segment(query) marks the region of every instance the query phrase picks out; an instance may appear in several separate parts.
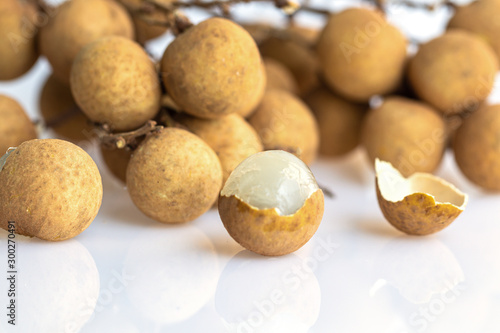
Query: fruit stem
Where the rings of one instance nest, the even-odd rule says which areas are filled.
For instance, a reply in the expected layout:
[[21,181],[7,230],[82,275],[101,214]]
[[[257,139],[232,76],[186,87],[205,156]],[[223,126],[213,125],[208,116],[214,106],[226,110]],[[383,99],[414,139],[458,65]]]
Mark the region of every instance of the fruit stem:
[[102,146],[109,149],[122,149],[126,147],[135,148],[138,144],[138,140],[139,138],[160,130],[164,127],[162,126],[158,126],[156,122],[150,119],[147,123],[138,129],[128,132],[116,133],[112,133],[108,125],[104,124],[97,127],[96,130],[97,135],[99,138]]

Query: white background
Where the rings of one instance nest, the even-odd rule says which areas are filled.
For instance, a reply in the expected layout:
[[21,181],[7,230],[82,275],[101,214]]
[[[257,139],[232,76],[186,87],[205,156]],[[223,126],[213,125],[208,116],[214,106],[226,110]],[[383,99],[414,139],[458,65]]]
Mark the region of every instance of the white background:
[[[308,244],[294,254],[276,258],[263,257],[244,250],[228,236],[215,210],[188,224],[171,226],[161,224],[147,218],[135,208],[122,184],[114,179],[103,165],[94,145],[83,144],[99,165],[103,177],[104,193],[103,205],[96,219],[87,230],[72,240],[56,243],[50,243],[18,236],[18,326],[14,329],[6,326],[7,283],[0,279],[0,332],[71,332],[79,329],[83,332],[380,332],[395,333],[418,332],[500,332],[500,246],[499,195],[485,193],[467,182],[457,169],[449,152],[437,173],[470,195],[469,203],[464,213],[446,230],[428,237],[409,237],[395,230],[383,218],[376,201],[373,172],[361,150],[337,160],[319,159],[312,168],[320,184],[335,192],[335,198],[326,200],[324,218],[318,231]],[[415,40],[425,41],[442,32],[449,13],[445,9],[430,13],[394,7],[389,13],[390,19]],[[24,106],[31,118],[38,119],[38,100],[41,86],[50,72],[50,68],[42,58],[29,74],[15,81],[0,84],[0,93],[15,97]],[[239,18],[257,17],[280,23],[280,14],[274,9],[254,4],[239,7]],[[0,268],[6,272],[6,232],[0,230]],[[336,10],[357,1],[312,1]],[[149,46],[156,56],[160,56],[168,40],[164,38]],[[305,16],[300,20],[312,26],[319,26],[323,21],[316,16]],[[198,21],[203,16],[195,11],[190,13]]]

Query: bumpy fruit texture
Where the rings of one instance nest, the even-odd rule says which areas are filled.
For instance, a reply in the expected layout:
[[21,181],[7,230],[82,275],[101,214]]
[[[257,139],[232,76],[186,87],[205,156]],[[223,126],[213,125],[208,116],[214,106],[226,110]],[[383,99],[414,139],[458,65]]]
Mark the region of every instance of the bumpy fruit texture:
[[211,207],[216,200],[222,184],[222,170],[220,162],[214,151],[200,138],[188,131],[176,128],[165,128],[161,132],[150,135],[134,152],[128,165],[126,177],[128,191],[135,205],[146,215],[162,223],[177,223],[191,221],[203,214]]
[[32,29],[34,28],[33,22],[34,20],[33,13],[28,6],[22,4],[16,0],[1,0],[0,6],[0,80],[12,80],[22,75],[32,68],[39,56],[36,44],[36,36]]
[[297,97],[286,91],[280,90],[267,91],[260,105],[249,119],[249,123],[255,128],[261,139],[265,150],[284,150],[292,153],[301,159],[307,164],[311,164],[316,158],[319,144],[319,132],[317,123],[310,109]]
[[192,117],[184,117],[178,120],[195,134],[205,141],[215,152],[220,160],[223,172],[223,185],[232,171],[244,160],[248,157],[263,150],[263,146],[260,138],[253,127],[240,116],[235,114],[231,114],[217,119],[212,120],[200,119]]
[[93,128],[89,120],[82,112],[76,104],[71,93],[70,87],[56,79],[54,75],[49,76],[42,89],[39,103],[40,111],[46,125],[64,138],[75,143],[85,140],[89,140],[93,138]]
[[265,86],[265,73],[262,69],[262,61],[257,47],[253,39],[243,28],[228,20],[220,18],[210,18],[189,29],[174,40],[166,49],[161,64],[162,77],[168,93],[180,108],[191,115],[212,119],[235,112],[241,115],[250,112],[259,102],[258,97]]
[[361,141],[373,166],[376,158],[389,162],[406,177],[416,172],[432,172],[437,168],[442,159],[446,144],[446,126],[444,120],[435,110],[423,103],[399,97],[388,97],[379,108],[370,110],[364,120]]
[[485,100],[491,91],[496,73],[498,69],[498,62],[495,54],[489,45],[488,45],[475,34],[462,30],[450,30],[443,35],[421,46],[418,52],[410,62],[408,71],[410,83],[419,97],[447,115],[460,113],[475,110],[481,102]]
[[11,147],[16,147],[25,141],[35,139],[37,136],[36,130],[34,125],[29,118],[20,104],[13,99],[4,95],[0,95],[0,157]]
[[500,105],[492,105],[482,107],[468,118],[465,119],[457,131],[453,143],[455,158],[460,169],[467,178],[477,185],[487,190],[496,191],[500,191]]
[[6,162],[0,173],[0,225],[3,229],[7,229],[7,221],[16,221],[16,233],[52,241],[59,241],[74,237],[86,229],[96,217],[101,204],[103,189],[100,175],[96,165],[90,156],[83,150],[70,142],[55,139],[31,140],[23,143],[7,157]]
[[266,72],[267,82],[266,89],[269,90],[279,89],[287,91],[294,94],[298,94],[299,91],[297,83],[295,79],[289,69],[279,62],[271,58],[264,58],[264,64]]
[[351,8],[337,14],[332,15],[324,29],[317,45],[317,52],[320,60],[322,73],[327,84],[334,90],[344,97],[355,101],[366,102],[374,95],[392,93],[402,81],[406,57],[406,39],[398,29],[388,23],[384,17],[379,12],[362,8]]
[[48,24],[41,29],[39,43],[41,49],[41,53],[46,56],[52,67],[55,76],[61,81],[69,84],[71,67],[75,58],[81,49],[86,45],[102,37],[109,36],[121,36],[130,39],[134,39],[134,27],[131,18],[123,7],[119,4],[113,1],[105,0],[74,0],[64,2],[58,7],[55,15],[50,20]]
[[77,103],[85,114],[92,120],[96,122],[109,124],[114,131],[124,131],[138,128],[148,120],[154,117],[159,110],[161,94],[160,84],[154,64],[140,45],[128,39],[121,37],[113,36],[102,38],[86,46],[76,57],[71,73],[71,90]]
[[118,179],[124,183],[126,183],[126,173],[128,164],[132,155],[132,151],[127,149],[109,149],[101,146],[101,154],[106,165],[109,171]]
[[500,0],[483,0],[479,1],[474,1],[465,6],[458,6],[454,15],[451,19],[447,28],[456,29],[454,28],[463,29],[478,34],[483,39],[487,41],[493,48],[498,58],[500,58],[500,41],[498,37],[500,33],[500,22],[498,19],[498,13],[500,13]]

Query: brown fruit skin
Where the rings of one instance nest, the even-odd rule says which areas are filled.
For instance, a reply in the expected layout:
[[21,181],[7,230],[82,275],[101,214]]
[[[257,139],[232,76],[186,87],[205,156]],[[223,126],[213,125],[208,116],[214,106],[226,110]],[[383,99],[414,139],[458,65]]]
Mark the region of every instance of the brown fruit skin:
[[500,40],[497,38],[500,33],[500,22],[497,15],[500,11],[500,0],[482,0],[480,1],[475,1],[465,6],[457,6],[454,16],[450,20],[448,26],[449,29],[463,29],[477,34],[491,45],[495,52],[498,58],[500,58]]
[[[149,24],[142,19],[138,17],[133,17],[133,22],[134,22],[136,38],[137,42],[143,45],[148,41],[156,38],[164,34],[169,29],[166,27]],[[153,18],[154,20],[154,15]]]
[[90,140],[94,137],[93,132],[93,127],[90,123],[90,121],[82,112],[76,104],[71,93],[70,87],[57,80],[54,75],[49,76],[42,89],[39,102],[40,111],[46,125],[56,133],[66,139],[74,143],[86,140]]
[[456,132],[453,143],[453,147],[456,161],[460,169],[467,178],[474,183],[484,189],[492,191],[500,191],[500,105],[492,105],[483,107],[469,117],[465,119]]
[[133,151],[126,149],[108,149],[102,146],[100,148],[103,159],[108,169],[116,178],[126,184],[126,177],[127,167],[131,157]]
[[410,82],[416,93],[420,98],[436,108],[446,115],[455,114],[474,109],[487,98],[492,88],[495,75],[498,69],[498,61],[491,47],[475,35],[464,30],[450,30],[443,35],[421,46],[418,52],[410,62],[408,73]]
[[100,175],[96,165],[92,159],[84,150],[69,142],[56,139],[26,141],[10,154],[0,174],[0,227],[7,230],[7,221],[15,221],[16,233],[51,241],[60,241],[74,237],[86,229],[95,218],[101,205],[103,189]]
[[160,108],[161,90],[155,66],[141,46],[131,40],[121,37],[113,36],[99,39],[83,48],[76,58],[71,73],[71,90],[75,100],[85,114],[92,120],[96,122],[109,124],[112,130],[119,131],[126,131],[136,129],[155,116]]
[[28,7],[15,0],[1,0],[0,6],[0,80],[11,80],[21,76],[30,70],[38,59],[39,55],[36,44],[36,37],[32,32],[33,26],[32,19],[33,21],[32,13]]
[[368,112],[362,126],[361,141],[373,166],[376,158],[389,162],[406,177],[416,172],[432,172],[440,165],[446,144],[446,126],[444,121],[435,110],[423,103],[399,97],[388,97],[381,106]]
[[263,58],[265,68],[267,81],[266,90],[271,90],[278,89],[285,90],[293,94],[298,94],[299,92],[298,86],[296,81],[289,69],[279,62],[271,58]]
[[317,51],[321,65],[322,74],[329,87],[346,98],[360,102],[366,102],[374,95],[383,95],[393,92],[401,84],[404,73],[407,42],[402,33],[396,28],[388,23],[380,13],[373,10],[361,8],[351,8],[330,17],[321,35],[317,45]]
[[219,159],[213,150],[200,138],[188,131],[176,128],[166,128],[157,133],[150,135],[134,152],[129,163],[126,176],[128,191],[134,203],[144,214],[157,221],[164,223],[179,223],[194,220],[210,209],[217,197],[222,185],[222,170]]
[[421,236],[435,233],[445,228],[453,222],[463,211],[450,204],[437,204],[432,196],[421,193],[415,193],[405,197],[402,201],[394,202],[387,201],[383,198],[377,184],[376,188],[379,205],[386,220],[397,229],[409,235],[417,235]]
[[286,91],[280,90],[267,91],[260,105],[247,121],[255,128],[261,139],[265,150],[284,150],[292,153],[309,165],[313,163],[317,155],[319,144],[319,132],[318,125],[310,109],[297,97]]
[[254,88],[255,90],[255,95],[250,99],[246,102],[246,107],[238,110],[234,113],[239,115],[244,118],[248,118],[252,114],[253,114],[261,102],[263,98],[266,91],[267,84],[267,80],[265,67],[263,62],[261,62],[261,79]]
[[231,173],[244,159],[256,153],[263,151],[263,146],[260,138],[253,127],[240,116],[236,114],[231,114],[220,118],[212,120],[208,120],[191,117],[185,117],[179,120],[184,125],[191,131],[205,141],[214,151],[220,160],[223,172],[223,185]]
[[362,124],[368,105],[357,104],[347,101],[337,96],[325,88],[322,87],[308,96],[305,100],[316,117],[320,135],[320,140],[319,153],[325,156],[336,157],[344,155],[353,150],[359,145]]
[[123,7],[119,4],[113,1],[105,0],[73,0],[62,3],[56,10],[56,14],[50,19],[48,24],[41,29],[39,39],[39,43],[42,54],[46,56],[52,67],[54,74],[61,82],[69,84],[71,68],[74,60],[81,49],[86,45],[102,37],[109,36],[121,36],[130,39],[134,39],[134,27],[131,18]]
[[249,101],[254,101],[260,93],[258,88],[264,78],[264,72],[261,67],[262,61],[257,46],[249,34],[242,28],[229,20],[220,18],[211,18],[191,28],[179,36],[167,47],[161,62],[162,77],[167,90],[173,99],[185,112],[198,117],[212,119],[235,112],[241,114],[248,112],[255,106],[249,105]]
[[257,210],[242,201],[234,195],[229,197],[224,196],[220,196],[218,202],[219,214],[226,230],[234,240],[247,249],[259,254],[269,256],[279,256],[291,253],[302,247],[313,236],[320,224],[324,210],[324,198],[322,190],[318,190],[309,197],[301,208],[292,215],[282,216],[278,215],[274,209],[267,209]]
[[20,104],[13,99],[4,95],[0,95],[0,157],[3,156],[10,147],[18,147],[22,142],[38,138],[37,137],[36,128],[29,118]]

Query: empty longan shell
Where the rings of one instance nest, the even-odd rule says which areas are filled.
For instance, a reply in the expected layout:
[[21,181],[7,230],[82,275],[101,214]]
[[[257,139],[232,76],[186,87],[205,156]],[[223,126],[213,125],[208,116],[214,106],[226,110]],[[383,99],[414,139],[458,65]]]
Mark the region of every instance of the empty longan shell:
[[362,124],[368,106],[363,104],[358,104],[348,101],[337,96],[324,87],[321,87],[308,96],[305,100],[316,117],[320,135],[319,153],[326,156],[334,157],[343,155],[355,149],[359,144]]
[[16,147],[23,142],[37,138],[36,128],[29,118],[20,104],[13,99],[4,95],[0,95],[0,157],[11,147]]
[[28,6],[16,0],[1,0],[0,6],[0,80],[12,80],[24,74],[31,69],[37,60],[39,55],[36,44],[36,34],[31,31],[34,18]]
[[100,175],[97,166],[89,155],[79,147],[69,142],[56,139],[29,140],[23,143],[8,156],[5,164],[0,172],[0,226],[7,230],[7,221],[15,221],[15,232],[22,235],[53,241],[65,240],[76,236],[86,229],[96,217],[101,204],[103,189]]
[[261,94],[262,85],[265,73],[262,69],[262,61],[257,47],[251,36],[242,28],[229,20],[221,18],[210,18],[189,29],[178,37],[167,47],[161,62],[161,70],[164,84],[169,94],[178,106],[187,113],[198,117],[212,119],[235,112],[242,115],[252,110],[258,103],[257,97]]
[[499,135],[500,131],[500,105],[493,105],[489,106],[484,106],[467,118],[463,120],[463,122],[454,135],[453,147],[456,161],[463,174],[471,181],[484,189],[492,191],[500,191],[500,139]]
[[406,177],[416,172],[433,172],[441,162],[446,144],[446,126],[444,121],[437,111],[423,103],[400,97],[387,97],[380,106],[367,112],[362,127],[361,141],[373,166],[376,158],[389,162]]
[[127,170],[126,179],[128,191],[134,203],[143,213],[151,218],[163,223],[179,223],[193,220],[209,210],[217,198],[222,184],[222,170],[220,162],[216,154],[201,138],[185,130],[177,128],[166,128],[147,137],[134,152],[130,160]]
[[288,91],[294,94],[298,94],[299,91],[297,83],[293,75],[290,70],[281,63],[271,58],[264,58],[263,60],[266,73],[267,82],[266,89],[269,90],[279,89]]
[[76,58],[71,71],[71,90],[76,102],[81,109],[91,120],[95,122],[108,124],[113,131],[126,131],[136,129],[155,116],[160,108],[161,91],[160,84],[154,64],[141,46],[135,42],[122,37],[114,36],[102,38],[84,47]]
[[102,37],[109,36],[121,36],[130,39],[134,39],[134,28],[132,20],[126,10],[119,4],[114,1],[104,0],[74,0],[70,1],[65,1],[56,8],[55,15],[51,17],[47,25],[43,26],[40,32],[39,43],[42,54],[46,56],[52,67],[55,76],[62,82],[69,84],[71,67],[75,58],[81,49],[86,45]]
[[402,33],[395,27],[388,23],[383,15],[379,11],[363,8],[351,8],[331,16],[320,37],[317,46],[317,51],[321,65],[321,70],[324,78],[329,87],[348,99],[361,102],[367,102],[373,95],[386,94],[393,92],[402,81],[405,66],[407,42]]
[[312,163],[316,158],[319,145],[319,132],[317,123],[310,109],[297,97],[287,91],[279,90],[274,90],[266,92],[260,105],[247,121],[255,128],[261,139],[265,150],[284,150],[292,153],[298,157],[308,165]]
[[476,35],[464,30],[449,30],[443,35],[432,40],[421,46],[418,52],[410,62],[408,72],[410,82],[416,93],[420,98],[447,115],[460,113],[466,111],[472,111],[478,107],[480,103],[486,99],[492,89],[495,76],[498,69],[498,62],[495,54],[490,46]]

